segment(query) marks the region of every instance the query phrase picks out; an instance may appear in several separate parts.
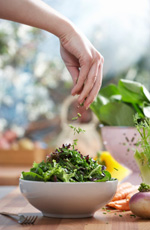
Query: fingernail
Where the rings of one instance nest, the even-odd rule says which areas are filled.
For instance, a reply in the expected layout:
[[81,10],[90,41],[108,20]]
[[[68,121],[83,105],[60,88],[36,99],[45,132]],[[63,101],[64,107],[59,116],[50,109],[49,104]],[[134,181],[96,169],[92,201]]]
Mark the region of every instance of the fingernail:
[[75,94],[73,93],[70,94],[73,96],[75,96]]
[[86,105],[86,110],[88,110],[90,105],[88,105],[87,107]]
[[82,100],[79,96],[78,100],[79,104],[82,104],[83,102],[83,98]]
[[75,94],[74,90],[72,90],[71,93],[74,97],[76,93]]

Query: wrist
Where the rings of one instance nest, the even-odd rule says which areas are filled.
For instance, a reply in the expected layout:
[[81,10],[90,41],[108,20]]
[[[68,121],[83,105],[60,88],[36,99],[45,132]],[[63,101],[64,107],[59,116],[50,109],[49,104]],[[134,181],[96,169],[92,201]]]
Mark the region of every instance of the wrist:
[[[76,30],[75,29],[74,25],[69,20],[64,17],[60,17],[60,18],[58,17],[55,22],[54,25],[54,27],[53,34],[59,38],[61,42],[64,38],[65,39],[69,40],[72,34],[75,33]],[[51,32],[53,31],[48,31]]]

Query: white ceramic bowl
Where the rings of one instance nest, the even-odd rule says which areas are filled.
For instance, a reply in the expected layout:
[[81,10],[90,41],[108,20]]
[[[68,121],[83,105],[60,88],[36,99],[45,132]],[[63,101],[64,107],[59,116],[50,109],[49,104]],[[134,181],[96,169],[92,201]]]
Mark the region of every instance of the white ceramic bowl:
[[80,218],[89,217],[93,216],[94,212],[96,211],[105,205],[111,200],[115,193],[117,188],[117,180],[113,181],[103,182],[79,182],[75,183],[69,182],[71,183],[61,182],[43,182],[29,181],[20,179],[19,184],[21,192],[25,198],[29,201],[29,203],[42,212],[44,216],[60,218]]

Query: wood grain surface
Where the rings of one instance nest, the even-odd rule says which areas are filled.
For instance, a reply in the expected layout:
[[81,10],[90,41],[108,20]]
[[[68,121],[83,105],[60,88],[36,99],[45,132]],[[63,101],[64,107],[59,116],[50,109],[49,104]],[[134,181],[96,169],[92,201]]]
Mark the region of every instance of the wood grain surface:
[[131,216],[132,214],[130,211],[126,212],[121,212],[114,210],[110,210],[110,211],[103,209],[97,211],[92,218],[76,219],[63,219],[51,218],[43,217],[41,213],[27,202],[21,194],[18,187],[12,192],[2,199],[0,201],[0,211],[28,214],[34,215],[38,215],[38,219],[36,221],[34,225],[20,225],[14,220],[8,217],[0,215],[0,230],[14,230],[23,229],[27,230],[31,229],[42,230],[48,230],[46,229],[53,230],[150,230],[150,220],[141,219],[137,217]]

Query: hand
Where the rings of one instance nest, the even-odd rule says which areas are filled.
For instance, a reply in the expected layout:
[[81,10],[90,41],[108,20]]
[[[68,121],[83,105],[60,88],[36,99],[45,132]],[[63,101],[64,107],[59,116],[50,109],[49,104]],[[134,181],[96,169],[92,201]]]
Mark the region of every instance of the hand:
[[74,31],[74,32],[69,35],[70,36],[65,36],[62,38],[60,38],[60,52],[63,60],[67,68],[71,75],[73,80],[74,86],[71,93],[74,95],[79,94],[78,100],[79,104],[80,104],[84,103],[84,107],[87,109],[94,100],[98,93],[101,86],[102,80],[103,67],[104,59],[102,56],[92,45],[84,36]]
[[53,9],[42,1],[40,0],[36,1],[32,0],[12,0],[0,0],[0,17],[4,19],[10,20],[25,24],[39,28],[50,32],[57,36],[60,40],[61,46],[61,54],[66,66],[70,73],[73,79],[74,85],[72,91],[72,95],[79,94],[78,100],[80,104],[84,102],[85,109],[89,107],[89,106],[94,100],[97,95],[101,85],[102,80],[103,64],[104,60],[102,56],[82,34],[78,32],[74,25],[66,18]]

